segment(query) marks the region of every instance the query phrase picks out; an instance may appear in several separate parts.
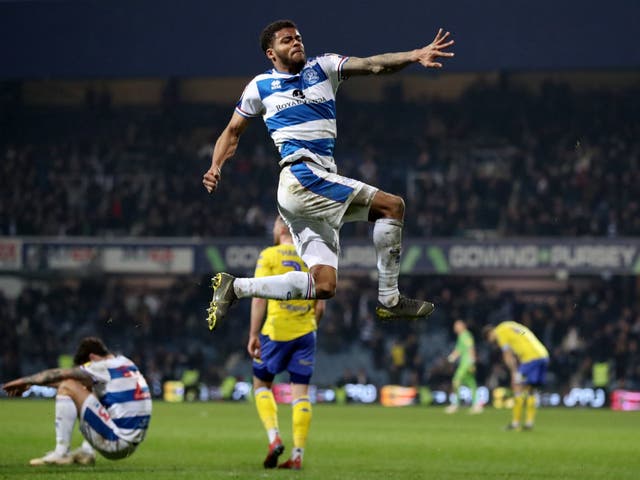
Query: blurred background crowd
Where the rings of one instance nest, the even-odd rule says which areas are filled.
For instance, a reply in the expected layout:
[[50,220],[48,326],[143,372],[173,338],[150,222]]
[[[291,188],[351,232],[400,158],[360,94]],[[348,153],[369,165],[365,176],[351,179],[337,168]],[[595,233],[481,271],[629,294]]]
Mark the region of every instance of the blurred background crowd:
[[[549,349],[551,357],[549,388],[561,391],[578,386],[592,386],[595,364],[606,365],[608,379],[603,387],[640,389],[640,317],[637,303],[621,293],[630,289],[629,280],[619,277],[595,282],[578,290],[571,289],[536,299],[498,291],[468,278],[443,277],[415,278],[404,282],[403,289],[413,295],[428,295],[439,307],[427,322],[381,322],[372,316],[377,292],[370,279],[353,277],[341,279],[337,297],[328,302],[328,309],[319,327],[318,360],[314,381],[320,386],[333,386],[364,379],[377,385],[394,384],[413,386],[427,385],[434,389],[448,390],[454,367],[445,360],[455,341],[451,326],[455,319],[465,319],[475,336],[478,354],[478,380],[489,387],[509,386],[509,376],[501,360],[500,352],[486,344],[479,334],[483,325],[513,319],[530,327]],[[52,282],[43,287],[34,282],[13,301],[0,294],[0,313],[3,319],[0,335],[0,377],[8,378],[57,365],[60,354],[72,354],[77,340],[86,335],[100,335],[115,350],[125,353],[139,363],[148,377],[156,382],[181,379],[187,370],[198,370],[201,382],[218,386],[229,374],[247,380],[251,375],[250,360],[245,350],[248,334],[249,302],[241,302],[214,334],[207,331],[204,311],[210,297],[207,279],[182,278],[168,288],[129,287],[119,280],[88,279],[78,282]]]
[[[617,91],[600,90],[577,93],[565,84],[547,82],[537,94],[511,85],[507,74],[497,84],[475,84],[455,101],[434,100],[420,106],[404,100],[402,88],[389,91],[385,101],[373,103],[342,101],[338,109],[339,139],[335,152],[340,172],[407,198],[407,236],[472,236],[480,230],[503,236],[631,236],[640,234],[640,91],[640,87]],[[162,108],[112,108],[108,93],[87,92],[84,110],[7,108],[3,116],[0,187],[0,235],[186,236],[190,237],[263,236],[266,218],[273,213],[278,157],[259,122],[247,131],[219,192],[224,203],[205,201],[200,181],[210,156],[214,136],[221,131],[231,113],[230,107],[182,104],[176,94],[166,93]],[[368,235],[366,225],[347,232],[357,236]]]
[[[517,87],[504,74],[496,84],[475,83],[456,99],[411,104],[401,88],[390,89],[381,102],[360,102],[345,97],[338,109],[339,137],[335,154],[340,172],[406,197],[406,237],[637,236],[640,230],[640,88],[576,91],[566,84],[547,81],[537,93]],[[231,113],[231,105],[201,105],[182,102],[170,81],[160,106],[113,106],[109,93],[86,90],[83,105],[77,107],[27,106],[6,85],[0,127],[0,236],[187,237],[259,237],[267,246],[276,203],[277,155],[259,122],[249,128],[233,161],[223,172],[223,183],[213,200],[200,185],[215,139]],[[549,292],[517,292],[495,287],[487,278],[441,276],[402,278],[402,288],[411,295],[432,299],[439,306],[428,322],[384,323],[374,319],[375,279],[344,274],[319,328],[319,351],[315,382],[325,386],[364,380],[377,384],[425,385],[447,390],[454,367],[445,360],[455,341],[451,328],[454,319],[464,319],[475,335],[479,353],[478,380],[489,387],[509,385],[499,352],[486,346],[480,336],[482,325],[512,319],[530,326],[551,352],[550,386],[559,389],[593,384],[594,365],[606,365],[608,387],[640,388],[640,308],[635,277],[598,276],[573,279]],[[244,350],[248,330],[249,302],[242,302],[214,334],[207,336],[204,312],[210,296],[207,277],[175,277],[161,286],[120,277],[88,276],[80,278],[29,278],[15,297],[0,292],[0,378],[6,379],[54,365],[62,352],[70,353],[79,337],[97,333],[112,347],[133,357],[153,382],[181,378],[186,370],[197,370],[203,383],[218,384],[227,376],[250,377],[250,362]],[[370,236],[368,225],[345,225],[343,238]]]

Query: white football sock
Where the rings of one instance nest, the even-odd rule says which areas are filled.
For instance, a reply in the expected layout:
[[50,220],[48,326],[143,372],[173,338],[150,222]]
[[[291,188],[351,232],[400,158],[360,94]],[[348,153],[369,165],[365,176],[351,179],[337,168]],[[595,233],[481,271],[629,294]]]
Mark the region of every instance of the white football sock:
[[299,457],[302,461],[304,453],[304,448],[296,447],[292,449],[291,459],[295,460],[295,459]]
[[276,428],[272,428],[267,430],[268,439],[270,444],[279,436],[279,430]]
[[378,299],[384,306],[393,306],[397,304],[399,300],[398,279],[400,268],[401,243],[403,222],[395,219],[382,218],[377,220],[374,225],[373,232],[373,241],[377,254],[378,286]]
[[77,410],[74,402],[68,395],[57,395],[55,401],[55,420],[56,442],[56,453],[62,455],[67,453],[71,444],[73,429],[77,415]]
[[315,288],[313,279],[310,273],[298,271],[292,271],[284,274],[271,276],[252,278],[236,278],[234,282],[234,290],[238,298],[253,297],[284,300],[297,299],[308,299],[315,298]]

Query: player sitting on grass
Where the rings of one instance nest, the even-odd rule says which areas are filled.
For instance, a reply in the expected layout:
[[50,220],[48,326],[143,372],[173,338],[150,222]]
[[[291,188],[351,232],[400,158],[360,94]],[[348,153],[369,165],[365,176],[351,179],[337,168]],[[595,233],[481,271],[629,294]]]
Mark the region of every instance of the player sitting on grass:
[[506,426],[507,430],[521,430],[521,420],[523,408],[526,402],[526,416],[524,426],[524,430],[531,430],[534,425],[536,410],[536,390],[544,385],[549,359],[548,351],[535,335],[525,326],[513,321],[505,321],[496,326],[485,326],[483,330],[484,337],[490,342],[495,343],[501,348],[504,360],[510,372],[511,378],[511,384],[514,394],[514,403],[511,423]]
[[[95,449],[108,459],[121,459],[132,454],[145,437],[150,418],[152,406],[149,389],[145,380],[134,363],[124,356],[112,354],[100,339],[88,336],[80,342],[74,357],[76,367],[67,369],[50,369],[11,381],[1,386],[11,397],[20,395],[33,385],[44,385],[57,387],[55,406],[55,420],[56,448],[42,457],[31,459],[30,466],[50,465],[91,464],[95,462]],[[84,439],[82,446],[70,452],[73,429],[77,417],[80,421],[79,426]]]

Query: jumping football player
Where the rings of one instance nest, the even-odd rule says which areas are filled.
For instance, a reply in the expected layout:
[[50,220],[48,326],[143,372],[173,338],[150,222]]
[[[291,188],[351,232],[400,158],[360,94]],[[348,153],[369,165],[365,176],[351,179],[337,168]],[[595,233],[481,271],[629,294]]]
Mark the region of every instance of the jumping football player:
[[414,50],[396,53],[387,53],[364,58],[327,54],[307,58],[301,35],[293,21],[281,20],[268,25],[260,36],[261,47],[274,68],[255,77],[246,87],[227,126],[216,142],[209,170],[204,174],[203,183],[209,193],[214,192],[222,178],[221,173],[226,161],[234,155],[241,136],[252,118],[261,116],[281,156],[278,192],[278,210],[292,233],[295,246],[300,256],[309,268],[309,272],[296,271],[260,278],[236,278],[226,273],[219,273],[213,279],[213,295],[208,312],[209,329],[214,329],[237,298],[256,297],[284,300],[291,299],[327,299],[335,296],[339,251],[339,231],[343,223],[354,221],[373,221],[373,242],[377,251],[378,297],[377,315],[382,318],[428,317],[435,308],[431,302],[407,298],[399,293],[398,282],[404,210],[403,199],[356,180],[338,175],[333,153],[337,133],[335,98],[336,92],[342,81],[352,76],[393,73],[417,62],[426,68],[442,68],[440,60],[455,55],[444,50],[453,45],[449,32],[440,29],[432,43]]

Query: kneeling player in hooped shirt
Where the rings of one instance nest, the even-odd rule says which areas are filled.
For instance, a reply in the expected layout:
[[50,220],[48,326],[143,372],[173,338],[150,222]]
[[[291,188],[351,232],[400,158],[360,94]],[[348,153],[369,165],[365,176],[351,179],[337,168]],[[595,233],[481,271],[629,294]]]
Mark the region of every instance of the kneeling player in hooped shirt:
[[[20,395],[32,385],[45,385],[57,387],[55,410],[56,448],[42,457],[32,459],[29,463],[33,466],[57,464],[62,465],[77,463],[84,464],[94,464],[96,450],[109,459],[121,459],[132,454],[145,437],[151,416],[152,404],[147,383],[135,364],[124,356],[112,354],[100,339],[88,336],[80,342],[74,357],[76,367],[68,369],[50,369],[5,383],[2,388],[11,396]],[[80,421],[80,429],[85,439],[82,446],[72,451],[70,450],[73,428],[77,417]]]

